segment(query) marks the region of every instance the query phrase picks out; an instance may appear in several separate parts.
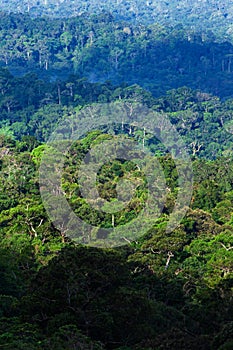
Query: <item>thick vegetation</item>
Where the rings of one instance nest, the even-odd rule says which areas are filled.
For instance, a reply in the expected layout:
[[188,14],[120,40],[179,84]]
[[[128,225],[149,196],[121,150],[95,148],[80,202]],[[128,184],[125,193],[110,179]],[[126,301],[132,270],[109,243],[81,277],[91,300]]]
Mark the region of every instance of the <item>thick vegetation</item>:
[[[108,103],[127,100],[140,103],[160,113],[164,113],[176,127],[186,144],[190,154],[194,156],[201,156],[209,159],[213,159],[222,156],[230,156],[232,152],[232,131],[233,99],[221,101],[219,97],[186,87],[170,90],[163,96],[156,98],[150,93],[144,90],[137,84],[131,85],[123,84],[116,86],[109,82],[101,83],[91,83],[87,79],[72,75],[65,81],[48,82],[37,78],[36,74],[28,74],[23,77],[14,78],[7,69],[3,68],[0,71],[0,118],[1,134],[10,136],[14,139],[20,139],[24,136],[31,135],[41,142],[47,141],[49,136],[58,123],[63,118],[71,117],[76,118],[81,108],[94,103]],[[153,150],[162,151],[153,139],[146,135],[145,144]]]
[[12,1],[1,0],[0,7],[5,11],[21,13],[21,12],[30,14],[30,16],[35,17],[43,15],[44,16],[63,18],[104,12],[110,12],[119,20],[126,20],[130,22],[148,24],[155,22],[166,24],[178,24],[182,22],[188,29],[191,26],[196,29],[207,30],[221,36],[228,38],[232,38],[232,19],[233,9],[231,0],[210,0],[206,1],[184,0],[181,1],[177,0],[170,1],[156,0],[129,0],[125,1],[119,0],[114,1],[110,0],[103,1],[91,0],[79,0],[81,1],[69,0],[64,1],[58,0],[10,0]]
[[[1,216],[0,220],[1,236],[1,317],[0,321],[2,330],[0,342],[4,349],[22,349],[26,347],[33,349],[91,349],[150,349],[197,349],[229,349],[232,345],[232,243],[233,239],[232,210],[233,161],[229,159],[214,161],[195,160],[193,166],[195,177],[194,190],[191,207],[179,227],[171,234],[166,233],[166,223],[176,200],[176,181],[177,175],[174,163],[169,155],[158,158],[165,172],[170,191],[167,196],[164,210],[157,224],[144,236],[118,249],[101,249],[76,246],[61,232],[57,231],[47,216],[39,195],[37,167],[42,145],[37,146],[34,138],[28,136],[17,142],[2,135],[1,162]],[[78,161],[92,144],[103,136],[96,132],[72,146],[65,165],[63,186],[74,211],[87,222],[97,224],[98,220],[80,195],[76,182]],[[113,200],[115,184],[120,173],[129,172],[135,176],[135,170],[116,160],[112,165],[105,166],[99,175],[100,196]],[[140,190],[120,218],[116,217],[113,225],[122,224],[122,220],[127,220],[127,215],[139,212],[145,197]],[[111,225],[111,217],[102,217],[102,224]]]
[[[175,7],[179,2],[146,2],[146,12],[142,10],[142,1],[129,2],[117,1],[119,22],[106,12],[95,16],[84,15],[66,20],[35,18],[20,14],[1,15],[0,32],[0,170],[0,349],[109,350],[113,349],[126,350],[178,349],[183,350],[227,350],[233,347],[232,295],[233,289],[233,195],[232,122],[233,110],[232,77],[232,43],[223,41],[230,35],[231,2],[208,2],[207,11],[201,12],[203,28],[198,32],[185,26],[193,21],[198,26],[195,15],[199,14],[198,2],[184,2],[182,7]],[[152,152],[151,160],[159,162],[166,181],[166,189],[160,194],[165,203],[161,215],[146,234],[138,234],[136,239],[123,238],[124,244],[118,247],[101,249],[77,243],[63,230],[58,230],[46,211],[40,194],[39,175],[40,162],[50,134],[62,120],[77,120],[84,108],[94,108],[99,104],[125,101],[130,107],[134,103],[143,104],[170,121],[176,128],[186,145],[191,159],[194,176],[193,191],[189,209],[179,225],[173,232],[167,233],[166,226],[180,190],[176,165],[172,157],[153,135],[141,130],[133,120],[131,125],[92,131],[73,143],[66,154],[61,182],[63,193],[76,215],[86,222],[100,228],[96,235],[104,228],[123,226],[141,213],[148,197],[145,175],[133,162],[117,159],[105,163],[98,171],[96,183],[100,196],[110,202],[115,202],[117,186],[123,178],[134,179],[136,188],[127,206],[114,214],[95,211],[84,197],[79,184],[80,163],[91,148],[116,135],[135,140]],[[6,6],[10,10],[25,11],[37,15],[37,6],[48,14],[67,16],[71,14],[75,2],[48,1],[12,1]],[[220,23],[223,16],[228,33],[220,38],[222,28],[213,33],[208,30],[211,23]],[[174,24],[180,11],[187,16],[184,26]],[[156,14],[160,18],[168,17],[161,24],[147,23]],[[102,10],[101,5],[93,1],[87,11]],[[76,10],[82,13],[85,2],[80,1]],[[107,1],[108,11],[116,8],[112,1]],[[171,21],[171,26],[165,26],[166,21]],[[145,25],[137,23],[143,18]],[[150,219],[144,215],[145,223]]]
[[8,67],[16,75],[35,72],[41,77],[47,76],[52,81],[66,78],[70,74],[76,74],[81,77],[85,77],[91,82],[103,82],[110,79],[115,85],[124,82],[131,84],[137,84],[152,92],[154,96],[158,96],[173,88],[185,86],[212,93],[221,97],[232,97],[232,84],[233,68],[232,63],[233,47],[231,41],[216,40],[210,32],[199,32],[194,29],[187,29],[181,25],[165,26],[155,22],[148,26],[123,22],[117,22],[109,13],[104,13],[97,16],[82,16],[66,20],[41,18],[33,19],[25,15],[9,15],[1,14],[0,39],[0,62],[2,66]]

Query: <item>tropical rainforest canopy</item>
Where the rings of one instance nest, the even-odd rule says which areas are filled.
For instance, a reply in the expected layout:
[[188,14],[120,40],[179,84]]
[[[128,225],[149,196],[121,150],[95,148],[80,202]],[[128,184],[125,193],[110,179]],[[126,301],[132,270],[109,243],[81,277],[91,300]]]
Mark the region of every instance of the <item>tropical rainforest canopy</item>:
[[[25,349],[88,350],[174,350],[227,350],[233,348],[233,153],[233,27],[232,22],[233,10],[231,1],[108,1],[13,1],[0,1],[0,177],[0,349],[9,350]],[[94,247],[84,240],[77,243],[66,231],[58,228],[47,211],[41,196],[40,167],[52,133],[62,123],[78,121],[83,111],[89,111],[93,121],[99,105],[118,105],[124,103],[133,116],[133,105],[144,106],[173,125],[184,142],[192,166],[193,180],[190,202],[180,223],[170,233],[166,228],[182,187],[174,154],[168,151],[158,139],[134,122],[106,127],[92,128],[81,138],[73,141],[65,155],[60,189],[76,216],[97,229],[94,233]],[[136,140],[139,147],[149,149],[151,156],[151,165],[155,160],[164,174],[165,189],[159,192],[156,170],[150,174],[164,204],[159,217],[146,233],[140,234],[139,228],[135,239],[123,237],[121,246],[98,247],[101,230],[127,225],[141,213],[149,196],[145,172],[133,160],[113,159],[100,166],[96,178],[96,185],[100,196],[110,204],[116,201],[118,184],[125,179],[134,181],[136,188],[127,205],[114,213],[98,211],[86,200],[79,183],[80,167],[88,152],[93,148],[117,137]],[[145,224],[150,221],[149,214],[143,217]],[[63,208],[56,208],[61,217]],[[55,162],[55,174],[60,166]]]

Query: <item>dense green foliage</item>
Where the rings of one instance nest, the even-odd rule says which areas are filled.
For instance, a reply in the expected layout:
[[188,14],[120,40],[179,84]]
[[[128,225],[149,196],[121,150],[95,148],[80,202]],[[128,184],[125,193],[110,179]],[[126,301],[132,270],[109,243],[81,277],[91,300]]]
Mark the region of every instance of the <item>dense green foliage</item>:
[[[0,8],[17,14],[0,13],[0,239],[0,349],[61,350],[176,350],[225,350],[233,348],[233,189],[233,159],[232,154],[233,130],[232,5],[230,1],[206,1],[202,3],[191,1],[104,1],[20,1],[0,1]],[[102,249],[76,243],[65,230],[58,230],[45,209],[40,193],[39,170],[41,160],[51,133],[61,121],[78,121],[83,111],[94,111],[101,103],[125,103],[131,108],[134,103],[144,105],[168,120],[174,125],[185,143],[191,159],[194,176],[192,199],[186,215],[173,232],[167,232],[166,227],[180,191],[179,174],[173,158],[148,130],[141,130],[133,120],[131,124],[111,126],[89,132],[80,140],[73,142],[66,154],[61,181],[61,190],[76,215],[86,222],[99,228],[95,231],[96,243],[105,228],[123,226],[141,213],[148,198],[148,190],[144,172],[133,161],[118,159],[106,162],[98,171],[96,185],[100,196],[111,203],[117,199],[117,187],[122,179],[133,180],[136,185],[134,192],[126,189],[132,196],[126,207],[113,214],[95,210],[84,197],[79,182],[80,165],[88,151],[105,140],[112,140],[116,135],[126,139],[133,139],[153,152],[149,161],[159,162],[166,181],[166,187],[158,199],[165,202],[161,215],[146,234],[138,234],[136,239],[123,238],[123,246]],[[143,216],[144,223],[150,222],[148,216]],[[40,13],[54,18],[38,17]],[[149,175],[157,176],[156,170]]]
[[[37,78],[35,74],[30,74],[16,78],[11,75],[7,69],[3,68],[0,71],[0,87],[1,91],[0,98],[0,133],[18,139],[28,135],[34,136],[38,141],[45,142],[60,120],[72,116],[75,120],[79,114],[80,109],[93,103],[104,103],[128,100],[141,103],[160,113],[164,113],[176,127],[186,144],[190,154],[194,156],[200,156],[212,159],[222,156],[228,156],[232,154],[232,134],[233,100],[221,101],[219,97],[210,94],[184,87],[167,91],[166,95],[156,98],[150,93],[144,90],[137,85],[130,86],[126,84],[115,86],[109,82],[101,83],[90,83],[87,79],[72,75],[65,81],[47,82]],[[153,150],[160,150],[156,140],[151,139],[149,134],[145,140],[147,146]],[[30,147],[34,147],[33,142]]]
[[51,81],[62,80],[70,74],[76,74],[81,77],[86,77],[91,82],[102,82],[109,80],[116,84],[124,82],[131,84],[136,83],[152,92],[154,96],[158,96],[173,88],[185,86],[212,93],[221,97],[232,97],[232,82],[233,72],[232,63],[233,47],[230,39],[226,42],[221,35],[221,40],[217,40],[210,32],[199,33],[194,29],[190,31],[181,25],[167,27],[155,22],[148,26],[131,24],[127,22],[116,22],[110,14],[105,13],[98,16],[82,16],[66,20],[58,19],[54,20],[42,18],[32,19],[26,15],[7,15],[2,13],[0,17],[1,21],[0,32],[0,62],[3,66],[7,66],[15,74],[29,73],[36,72],[41,77],[47,76]]
[[[115,249],[87,248],[73,245],[66,236],[55,229],[43,208],[39,194],[37,168],[42,145],[32,149],[34,140],[28,137],[16,142],[2,135],[1,162],[1,217],[0,221],[1,235],[1,315],[2,333],[0,342],[4,349],[21,349],[26,346],[37,349],[122,349],[126,346],[130,349],[196,349],[198,345],[202,349],[225,349],[232,344],[231,331],[232,301],[232,253],[233,231],[232,222],[233,208],[232,203],[233,161],[227,158],[214,161],[195,160],[193,166],[195,177],[194,190],[191,207],[181,224],[175,231],[169,234],[165,232],[166,222],[176,199],[176,171],[174,163],[169,155],[158,158],[164,170],[170,189],[163,212],[157,224],[143,237],[127,246]],[[95,131],[82,141],[74,144],[70,150],[65,167],[63,184],[66,194],[78,215],[88,222],[99,221],[91,215],[84,200],[80,196],[76,181],[79,161],[91,145],[103,136]],[[102,198],[114,199],[114,185],[122,171],[134,174],[135,170],[116,160],[112,165],[103,167],[98,179]],[[131,211],[138,212],[144,199],[143,190],[132,201]],[[121,224],[116,217],[115,225]],[[4,328],[7,323],[7,334]]]

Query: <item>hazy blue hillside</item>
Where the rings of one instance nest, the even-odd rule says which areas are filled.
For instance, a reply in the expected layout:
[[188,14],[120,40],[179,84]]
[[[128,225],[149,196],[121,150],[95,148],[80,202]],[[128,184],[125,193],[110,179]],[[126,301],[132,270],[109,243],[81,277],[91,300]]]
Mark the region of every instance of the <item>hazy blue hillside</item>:
[[233,3],[229,0],[205,0],[201,1],[189,0],[175,1],[151,0],[131,0],[127,1],[123,0],[108,0],[104,1],[90,0],[10,0],[0,0],[0,8],[5,11],[16,12],[27,12],[33,16],[48,15],[54,17],[68,17],[80,15],[84,13],[98,13],[102,11],[108,11],[114,14],[117,19],[123,19],[133,21],[141,22],[145,24],[152,23],[158,21],[161,23],[181,23],[199,28],[207,28],[221,34],[224,37],[232,37],[233,33],[233,27],[232,23],[233,17]]

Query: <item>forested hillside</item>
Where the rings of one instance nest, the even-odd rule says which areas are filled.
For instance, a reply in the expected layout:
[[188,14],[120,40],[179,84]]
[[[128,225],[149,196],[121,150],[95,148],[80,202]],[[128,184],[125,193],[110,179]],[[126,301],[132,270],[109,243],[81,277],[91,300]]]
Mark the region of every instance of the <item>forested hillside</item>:
[[[232,1],[104,1],[0,1],[0,52],[0,338],[0,349],[9,350],[194,350],[229,350],[233,348],[233,79]],[[91,158],[98,165],[94,179],[95,193],[88,165]],[[111,155],[111,144],[117,141],[117,151],[123,149],[123,157]],[[169,232],[169,222],[175,211],[177,223]],[[62,204],[67,203],[71,211],[65,219]],[[126,198],[125,206],[119,205],[118,191]],[[136,144],[127,159],[127,142]],[[124,227],[131,235],[117,235]],[[102,112],[106,124],[97,123]],[[139,152],[143,152],[145,159],[135,159]],[[80,228],[74,218],[79,218],[83,224]],[[43,192],[45,186],[52,189],[51,193]],[[99,210],[100,199],[106,205]],[[64,145],[68,148],[60,158]],[[73,137],[75,131],[83,137]],[[61,224],[57,225],[53,211]]]
[[[40,79],[34,74],[28,74],[23,77],[14,78],[6,68],[0,70],[1,83],[0,108],[0,119],[1,133],[15,139],[20,139],[24,136],[30,135],[35,137],[37,141],[42,142],[47,141],[51,133],[61,120],[71,116],[75,119],[80,109],[87,105],[95,103],[110,103],[125,100],[141,103],[159,113],[164,113],[182,136],[184,140],[190,155],[204,157],[208,159],[214,159],[218,157],[232,155],[232,134],[233,100],[229,99],[223,102],[219,97],[186,87],[170,90],[163,96],[156,98],[150,93],[144,90],[138,85],[131,85],[123,84],[116,86],[109,82],[101,83],[91,83],[87,79],[72,75],[65,81],[47,82]],[[163,152],[162,148],[148,135],[145,140],[146,144],[151,150]]]
[[126,81],[129,85],[136,83],[158,96],[173,88],[186,86],[215,94],[221,97],[231,97],[233,72],[232,64],[233,48],[231,42],[215,42],[211,32],[199,32],[194,29],[186,29],[181,26],[166,27],[160,24],[155,23],[148,26],[138,25],[131,25],[125,22],[116,22],[110,14],[104,14],[97,16],[84,16],[63,20],[56,20],[39,18],[34,20],[24,15],[6,15],[2,12],[0,32],[1,39],[0,52],[0,62],[2,67],[9,67],[13,74],[19,75],[34,72],[40,76],[52,80],[63,80],[72,74],[87,78],[92,82],[103,82],[110,79],[115,85]]

